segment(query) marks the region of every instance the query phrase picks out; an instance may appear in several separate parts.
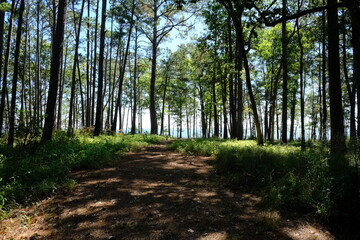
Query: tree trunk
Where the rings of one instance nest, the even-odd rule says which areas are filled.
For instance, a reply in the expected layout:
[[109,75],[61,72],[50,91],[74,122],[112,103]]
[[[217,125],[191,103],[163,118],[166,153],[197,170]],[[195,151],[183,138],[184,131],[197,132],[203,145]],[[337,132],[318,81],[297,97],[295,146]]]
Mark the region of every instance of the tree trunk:
[[[230,137],[233,139],[237,138],[236,134],[237,132],[237,128],[236,109],[234,97],[234,84],[233,73],[230,73],[228,78],[229,84],[229,100],[230,120]],[[228,62],[230,65],[233,64],[233,59],[234,59],[233,55],[232,40],[232,30],[231,19],[230,15],[227,19],[228,31],[228,44],[229,62]]]
[[50,75],[50,83],[48,93],[48,97],[46,111],[46,115],[44,127],[43,131],[42,140],[43,141],[51,140],[53,131],[54,123],[54,118],[58,88],[60,72],[60,68],[61,64],[63,51],[64,33],[66,18],[67,0],[59,0],[58,13],[54,35],[52,47],[52,53]]
[[[91,125],[91,82],[90,77],[91,79],[90,72],[90,66],[91,62],[90,57],[90,19],[87,19],[87,38],[86,67],[86,127],[90,127]],[[90,4],[91,6],[90,0],[89,0],[87,6],[87,16],[90,17]]]
[[[76,30],[75,15],[75,11],[74,2],[73,5],[73,11],[75,35],[76,35],[75,40],[75,51],[73,64],[72,75],[71,91],[70,95],[69,114],[68,129],[68,133],[69,135],[73,134],[73,116],[74,100],[75,96],[76,78],[76,70],[78,62],[79,48],[80,37],[81,27],[83,12],[86,0],[82,0],[82,3],[80,12],[78,26]],[[81,81],[80,78],[79,81]]]
[[59,101],[57,109],[58,112],[57,117],[57,123],[56,125],[58,130],[62,129],[61,128],[62,120],[62,111],[63,97],[65,81],[66,70],[68,55],[68,43],[65,47],[65,50],[64,61],[61,61],[60,73],[59,82],[59,92],[58,97]]
[[[241,46],[240,50],[242,53],[242,57],[244,65],[246,78],[246,83],[248,90],[250,101],[251,108],[253,112],[255,125],[257,134],[257,144],[259,145],[263,145],[263,137],[261,132],[261,128],[258,114],[257,109],[255,98],[252,89],[251,83],[251,79],[249,65],[246,52],[245,49],[245,43],[243,35],[243,30],[241,25],[241,21],[242,16],[234,15],[233,13],[232,18],[233,20],[235,25],[237,37],[239,42]],[[241,124],[241,122],[238,123]]]
[[201,118],[202,134],[202,138],[206,138],[207,134],[207,127],[205,115],[205,108],[203,92],[202,87],[199,83],[198,88],[200,100],[201,112]]
[[[349,9],[351,24],[352,34],[352,38],[351,40],[353,48],[353,80],[355,84],[357,91],[357,102],[360,103],[360,10],[359,1],[355,0],[354,0],[350,2],[352,3],[352,4]],[[358,108],[358,120],[357,135],[360,136],[360,104],[357,104]]]
[[[0,79],[2,75],[3,58],[4,34],[4,28],[5,12],[1,10],[0,11]],[[4,3],[5,1],[6,0],[1,0],[0,3]],[[0,129],[0,137],[1,135],[1,127]],[[1,86],[1,81],[0,84]]]
[[296,98],[296,89],[292,91],[291,90],[292,96],[291,103],[290,120],[290,132],[289,141],[294,141],[294,135],[295,123],[295,119],[296,109],[295,109],[297,101]]
[[[286,21],[282,21],[282,49],[283,73],[282,94],[282,143],[285,144],[287,143],[287,106],[288,102],[287,98],[288,92],[288,71],[287,50],[287,38]],[[282,0],[283,5],[282,8],[282,17],[285,17],[287,13],[287,0]]]
[[304,96],[305,90],[303,72],[303,68],[304,64],[303,62],[304,54],[304,50],[302,42],[302,36],[300,33],[299,20],[298,18],[296,22],[297,28],[298,42],[300,49],[300,60],[299,58],[300,66],[299,72],[300,74],[300,100],[301,110],[300,108],[301,116],[301,150],[304,151],[305,151],[306,146],[305,143],[305,130],[304,111]]
[[[328,40],[329,44],[328,51],[328,62],[329,82],[330,104],[330,112],[331,134],[331,151],[332,155],[343,155],[346,150],[344,132],[344,122],[342,102],[342,95],[340,75],[339,41],[338,8],[329,8],[327,17],[328,23],[327,32],[328,30]],[[339,165],[343,165],[337,160],[339,159],[334,156],[330,162],[331,168],[338,169]],[[328,5],[335,4],[337,3],[337,0],[328,0]]]
[[158,7],[157,2],[158,1],[154,0],[153,11],[153,16],[152,37],[151,41],[152,45],[152,49],[151,68],[150,91],[149,95],[150,97],[150,116],[151,130],[151,134],[158,134],[157,118],[156,113],[155,91],[156,75],[157,55],[158,37],[157,33],[158,15]]
[[22,30],[23,18],[23,14],[25,7],[25,0],[21,0],[20,5],[20,7],[18,13],[19,14],[18,21],[16,40],[15,48],[14,61],[14,68],[12,86],[12,93],[10,110],[9,123],[9,129],[8,144],[9,146],[13,146],[14,141],[15,127],[15,118],[16,104],[17,86],[19,74],[19,68],[20,66],[19,61],[20,49]]
[[164,89],[162,99],[162,105],[161,120],[161,124],[160,135],[163,135],[164,131],[164,120],[165,104],[166,94],[168,82],[168,73],[164,73],[166,74],[165,78]]
[[93,64],[93,68],[92,93],[92,98],[91,119],[91,125],[94,125],[95,121],[95,98],[96,80],[97,58],[97,38],[98,30],[99,8],[100,0],[97,0],[96,7],[95,27],[94,40],[94,44],[93,59],[94,57]]
[[132,121],[131,134],[135,134],[136,132],[136,122],[137,104],[137,86],[138,68],[138,64],[137,60],[138,56],[137,57],[138,43],[138,30],[136,26],[135,31],[135,37],[134,56],[134,68],[133,87],[133,97],[134,95],[133,102],[133,108]]
[[[322,16],[322,28],[323,32],[322,39],[322,92],[322,134],[321,138],[324,142],[327,138],[327,104],[326,100],[327,98],[327,94],[326,89],[327,91],[326,76],[326,33],[325,35],[326,29],[326,15],[325,11],[323,11]],[[325,0],[323,0],[323,4],[325,4]]]
[[9,24],[8,30],[7,43],[5,55],[4,70],[2,80],[2,88],[0,104],[0,136],[2,136],[3,132],[7,130],[5,129],[3,130],[4,119],[5,101],[7,97],[8,92],[7,91],[7,82],[8,68],[9,60],[11,45],[12,32],[13,24],[13,19],[15,8],[15,1],[12,1],[12,7]]
[[219,125],[218,118],[217,107],[216,90],[216,78],[215,67],[214,70],[212,81],[212,99],[213,105],[214,123],[214,137],[218,138],[219,136]]
[[124,57],[121,66],[119,81],[119,89],[118,96],[116,104],[115,111],[114,119],[112,124],[112,128],[111,130],[115,132],[116,130],[118,111],[119,108],[120,129],[122,126],[122,120],[121,122],[122,116],[121,111],[122,103],[121,105],[122,98],[123,84],[126,68],[127,59],[129,51],[131,35],[134,22],[133,19],[135,8],[135,0],[133,0],[132,7],[131,15],[131,19],[129,29],[126,47]]
[[96,136],[100,135],[102,129],[103,111],[103,96],[104,68],[104,64],[105,36],[106,14],[106,10],[107,0],[103,0],[102,3],[102,16],[100,34],[100,45],[99,60],[98,87],[97,98],[96,115],[95,124],[94,135]]
[[344,77],[346,85],[349,98],[350,108],[350,138],[351,140],[355,140],[356,136],[356,132],[355,113],[355,93],[354,84],[350,82],[348,74],[347,63],[346,39],[346,31],[347,30],[343,29],[343,35],[342,33],[343,39],[343,44],[342,48],[343,58],[342,64],[343,62],[343,69]]
[[[223,114],[223,138],[226,139],[228,138],[228,129],[227,127],[228,123],[227,110],[226,106],[227,98],[227,86],[226,79],[225,77],[222,81],[223,85],[222,87],[223,91],[222,96]],[[195,125],[195,122],[194,123]]]

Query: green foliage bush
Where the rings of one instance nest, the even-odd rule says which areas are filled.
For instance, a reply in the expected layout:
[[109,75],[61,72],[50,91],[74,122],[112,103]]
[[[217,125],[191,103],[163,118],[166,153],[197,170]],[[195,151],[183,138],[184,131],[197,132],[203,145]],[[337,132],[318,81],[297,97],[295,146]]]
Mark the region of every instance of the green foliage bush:
[[312,148],[302,152],[299,147],[291,146],[270,145],[268,146],[257,146],[255,142],[247,141],[233,141],[220,144],[217,153],[215,161],[215,167],[220,174],[226,175],[231,184],[240,184],[244,186],[255,186],[265,190],[265,197],[264,202],[270,207],[286,210],[303,210],[315,211],[324,217],[328,217],[332,205],[330,198],[331,179],[327,162],[327,153],[321,148]]
[[14,148],[9,148],[4,144],[0,144],[0,211],[13,202],[24,203],[35,198],[42,197],[54,191],[59,187],[73,185],[73,183],[69,178],[69,173],[73,170],[98,168],[113,159],[116,153],[122,153],[128,151],[139,151],[150,143],[156,143],[165,140],[165,137],[149,135],[129,135],[117,134],[113,136],[106,136],[92,137],[85,135],[80,135],[73,137],[67,137],[65,132],[60,131],[56,133],[53,140],[42,144],[19,145]]
[[193,155],[210,156],[216,154],[217,149],[220,143],[224,141],[224,140],[213,138],[215,139],[195,139],[177,140],[173,142],[170,146],[171,149],[175,150],[188,155]]
[[226,181],[232,186],[239,185],[254,188],[263,191],[265,197],[263,202],[270,208],[286,210],[314,211],[324,218],[328,218],[333,210],[333,203],[330,196],[330,191],[332,184],[332,179],[329,172],[328,161],[329,153],[327,147],[316,144],[308,145],[308,150],[302,152],[299,144],[293,143],[286,146],[280,145],[274,145],[258,146],[255,141],[248,140],[246,141],[226,140],[210,139],[199,139],[195,140],[179,140],[172,143],[171,148],[184,153],[192,155],[214,155],[214,166],[219,174],[224,176]]

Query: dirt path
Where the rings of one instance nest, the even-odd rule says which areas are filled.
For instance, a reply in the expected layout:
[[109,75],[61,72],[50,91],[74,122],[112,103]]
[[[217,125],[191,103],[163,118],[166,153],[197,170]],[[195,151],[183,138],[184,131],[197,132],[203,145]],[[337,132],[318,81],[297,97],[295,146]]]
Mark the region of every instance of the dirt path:
[[201,157],[187,157],[167,149],[166,144],[152,146],[143,151],[136,153],[128,153],[124,156],[116,158],[110,166],[96,171],[82,171],[72,174],[79,184],[73,190],[59,193],[30,207],[14,211],[11,216],[0,223],[0,238],[7,239],[164,239],[334,239],[328,232],[320,230],[320,227],[301,221],[283,219],[276,213],[263,211],[256,205],[260,202],[260,198],[252,194],[228,189],[218,183],[219,179],[208,164],[209,158]]

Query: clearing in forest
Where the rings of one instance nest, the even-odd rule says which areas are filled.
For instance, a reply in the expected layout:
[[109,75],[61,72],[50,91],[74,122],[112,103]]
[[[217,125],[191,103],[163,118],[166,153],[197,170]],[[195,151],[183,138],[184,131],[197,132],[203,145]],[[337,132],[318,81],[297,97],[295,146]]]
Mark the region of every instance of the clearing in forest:
[[210,165],[211,158],[203,157],[185,156],[167,149],[167,144],[163,143],[158,145],[153,145],[139,152],[131,152],[121,156],[117,156],[108,166],[98,170],[73,172],[73,177],[78,183],[74,189],[60,191],[47,199],[38,202],[30,207],[14,210],[9,217],[0,223],[0,235],[2,239],[186,239],[335,239],[319,225],[305,220],[286,219],[276,212],[269,212],[258,206],[261,198],[256,195],[240,189],[234,190],[225,187]]

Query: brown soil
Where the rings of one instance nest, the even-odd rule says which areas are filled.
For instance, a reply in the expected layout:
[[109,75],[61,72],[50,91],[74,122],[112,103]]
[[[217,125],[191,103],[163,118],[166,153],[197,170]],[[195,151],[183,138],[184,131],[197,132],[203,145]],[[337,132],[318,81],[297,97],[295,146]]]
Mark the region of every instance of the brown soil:
[[321,239],[335,239],[330,233],[324,230],[320,225],[303,220],[285,219],[277,212],[266,211],[259,207],[260,197],[242,190],[233,190],[226,188],[208,163],[212,160],[207,157],[190,157],[168,150],[166,144],[161,144],[149,147],[140,152],[131,152],[115,158],[111,165],[102,169],[90,171],[81,171],[73,173],[73,177],[78,183],[74,189],[60,191],[49,198],[38,202],[30,207],[14,210],[7,219],[0,222],[0,239],[165,239]]

